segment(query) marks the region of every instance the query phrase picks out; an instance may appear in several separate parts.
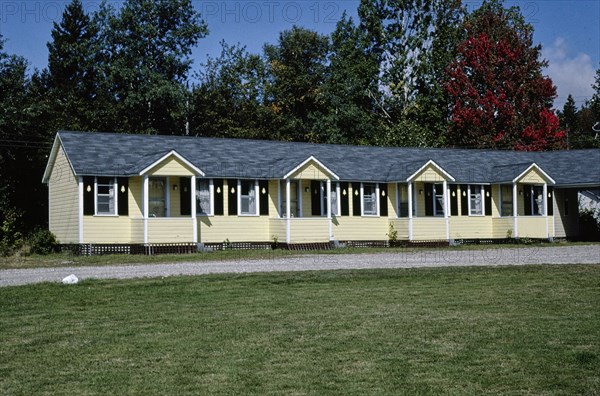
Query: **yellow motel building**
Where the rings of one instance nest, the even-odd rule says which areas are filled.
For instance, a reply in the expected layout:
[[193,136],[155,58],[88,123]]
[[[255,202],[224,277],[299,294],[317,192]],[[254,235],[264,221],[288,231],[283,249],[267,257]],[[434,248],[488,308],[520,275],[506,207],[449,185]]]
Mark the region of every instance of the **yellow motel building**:
[[194,250],[212,246],[267,247],[275,243],[284,246],[385,245],[391,240],[409,243],[505,240],[515,238],[549,239],[578,237],[578,191],[600,187],[600,149],[543,152],[418,148],[393,148],[175,136],[141,135],[60,131],[56,136],[43,179],[49,188],[49,227],[61,244],[85,247],[86,252],[147,252],[154,248],[184,247]]

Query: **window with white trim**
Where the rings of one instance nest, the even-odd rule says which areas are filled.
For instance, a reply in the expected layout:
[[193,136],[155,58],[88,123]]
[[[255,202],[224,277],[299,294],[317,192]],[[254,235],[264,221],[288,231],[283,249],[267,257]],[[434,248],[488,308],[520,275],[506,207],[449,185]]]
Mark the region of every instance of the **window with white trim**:
[[331,183],[331,214],[334,216],[339,216],[340,214],[340,207],[339,196],[340,188],[339,183]]
[[254,180],[239,180],[240,201],[239,214],[242,215],[258,215],[258,207],[257,203],[258,189],[258,183]]
[[117,189],[116,184],[116,178],[108,177],[96,177],[96,215],[116,215],[117,204],[116,201],[116,193]]
[[378,214],[377,207],[377,188],[376,184],[368,183],[363,183],[362,186],[362,201],[363,205],[362,207],[363,211],[362,216],[375,216]]
[[196,179],[196,189],[195,193],[196,199],[196,209],[197,215],[211,215],[213,214],[211,209],[212,207],[211,203],[212,199],[211,194],[211,180],[207,179]]
[[149,194],[148,192],[149,197],[148,201],[149,205],[149,217],[167,217],[167,211],[166,198],[168,191],[167,183],[166,178],[162,177],[152,177],[148,179],[149,185]]
[[483,215],[484,213],[483,186],[479,185],[469,185],[469,215]]

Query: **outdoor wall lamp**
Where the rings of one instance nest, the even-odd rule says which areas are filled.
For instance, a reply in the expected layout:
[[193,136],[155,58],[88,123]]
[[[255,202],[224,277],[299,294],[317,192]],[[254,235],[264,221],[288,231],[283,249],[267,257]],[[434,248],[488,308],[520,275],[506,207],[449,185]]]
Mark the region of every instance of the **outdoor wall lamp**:
[[423,190],[421,188],[419,191],[419,195],[422,195],[423,194]]
[[308,188],[310,187],[305,187],[304,191],[306,192],[304,193],[308,193],[310,189]]
[[178,186],[179,185],[175,184],[173,186],[173,191],[177,191],[178,190]]

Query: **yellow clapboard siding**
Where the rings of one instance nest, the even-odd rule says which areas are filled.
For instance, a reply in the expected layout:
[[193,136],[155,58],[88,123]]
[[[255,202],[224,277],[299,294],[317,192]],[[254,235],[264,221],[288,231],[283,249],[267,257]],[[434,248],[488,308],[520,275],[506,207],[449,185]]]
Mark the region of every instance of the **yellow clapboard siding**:
[[416,175],[417,176],[412,180],[418,182],[443,182],[445,179],[444,175],[437,169],[433,165],[429,165]]
[[388,206],[388,218],[394,218],[398,217],[396,202],[397,203],[397,183],[387,183],[387,190],[388,192],[386,201]]
[[506,238],[515,236],[514,227],[514,219],[511,215],[511,217],[497,217],[492,219],[492,233],[491,238]]
[[[312,217],[312,194],[315,192],[311,190],[311,180],[300,180],[300,185],[299,187],[301,192],[302,204],[302,217]],[[304,191],[307,189],[308,187],[308,191]],[[319,215],[315,217],[320,217]]]
[[84,216],[83,223],[83,243],[97,243],[116,244],[131,243],[131,221],[129,217],[107,216]]
[[397,231],[397,240],[408,240],[409,236],[409,222],[408,218],[404,218],[400,219],[391,219],[389,222],[390,225],[393,225],[395,231]]
[[413,240],[446,240],[446,220],[442,217],[429,217],[427,218],[413,218]]
[[271,240],[276,240],[281,243],[286,243],[286,219],[271,218],[269,221],[269,233],[271,236]]
[[190,176],[195,175],[195,172],[191,169],[182,161],[178,157],[170,156],[152,168],[148,173],[149,175],[154,176]]
[[278,180],[268,180],[269,196],[269,217],[273,218],[274,217],[278,217],[279,213],[278,212],[279,208],[278,207],[279,198],[278,197],[279,193],[278,188]]
[[548,235],[546,226],[547,226],[546,218],[543,216],[528,216],[524,217],[517,218],[518,224],[518,237],[523,238],[547,238],[547,234]]
[[532,168],[524,175],[518,180],[519,183],[538,184],[542,184],[546,182],[545,178],[544,177],[541,172],[534,168]]
[[451,216],[449,220],[450,238],[455,239],[478,238],[490,238],[492,234],[493,225],[493,219],[489,216]]
[[193,233],[194,221],[189,217],[185,217],[181,218],[154,218],[148,219],[148,243],[189,243],[193,242]]
[[140,244],[144,243],[144,220],[141,218],[131,219],[131,226],[130,233],[131,243]]
[[330,240],[329,235],[329,219],[325,218],[318,218],[300,218],[290,219],[290,242],[293,243],[322,242],[327,242]]
[[[169,185],[167,186],[168,190],[170,203],[169,208],[171,217],[181,217],[181,187],[179,177],[169,177]],[[177,190],[173,190],[175,185],[178,185]],[[195,191],[195,186],[192,186],[192,191]],[[188,215],[184,217],[190,217]]]
[[313,162],[309,162],[303,166],[290,176],[291,179],[296,179],[319,180],[326,180],[332,178],[328,176],[328,172],[321,167],[317,164]]
[[491,187],[492,201],[491,199],[492,205],[492,217],[499,217],[500,215],[501,202],[500,199],[500,186],[498,185],[492,185]]
[[389,227],[389,219],[386,217],[351,217],[344,216],[342,217],[335,217],[333,220],[333,238],[340,241],[351,240],[388,240],[387,234]]
[[424,217],[426,213],[425,206],[426,195],[423,182],[416,182],[414,185],[416,195],[416,217]]
[[128,202],[129,212],[129,216],[134,218],[143,216],[142,209],[143,211],[142,190],[142,177],[129,177],[129,193]]
[[269,216],[205,216],[203,217],[198,217],[198,234],[200,242],[209,243],[221,242],[228,240],[231,242],[265,242],[272,241],[272,237],[269,232]]
[[49,228],[61,244],[79,243],[79,204],[78,181],[71,169],[62,147],[60,147],[50,175],[48,183],[49,193]]

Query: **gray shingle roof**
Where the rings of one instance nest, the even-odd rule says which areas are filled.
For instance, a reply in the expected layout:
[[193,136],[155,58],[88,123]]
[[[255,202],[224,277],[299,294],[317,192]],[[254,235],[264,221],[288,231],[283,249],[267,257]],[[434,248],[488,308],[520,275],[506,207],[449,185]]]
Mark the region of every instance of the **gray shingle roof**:
[[456,179],[456,183],[477,183],[508,182],[534,162],[560,185],[600,185],[600,149],[541,152],[526,152],[460,149],[418,148],[400,148],[336,145],[197,137],[78,132],[60,131],[59,136],[76,175],[101,175],[128,176],[135,175],[171,151],[175,151],[204,172],[207,177],[238,178],[280,178],[312,155],[343,180],[352,181],[392,182],[405,180],[431,159]]

